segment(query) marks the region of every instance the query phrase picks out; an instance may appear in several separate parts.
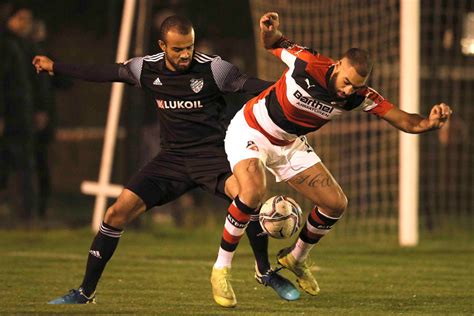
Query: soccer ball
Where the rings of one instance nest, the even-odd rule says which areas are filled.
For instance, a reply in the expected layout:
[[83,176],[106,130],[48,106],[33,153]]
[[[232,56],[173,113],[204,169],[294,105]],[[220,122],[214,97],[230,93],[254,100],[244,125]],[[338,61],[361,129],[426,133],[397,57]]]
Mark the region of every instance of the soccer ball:
[[286,196],[279,195],[270,198],[261,207],[259,215],[259,221],[261,226],[265,233],[274,238],[281,239],[289,238],[290,237],[299,230],[302,222],[302,212],[300,207],[293,199]]

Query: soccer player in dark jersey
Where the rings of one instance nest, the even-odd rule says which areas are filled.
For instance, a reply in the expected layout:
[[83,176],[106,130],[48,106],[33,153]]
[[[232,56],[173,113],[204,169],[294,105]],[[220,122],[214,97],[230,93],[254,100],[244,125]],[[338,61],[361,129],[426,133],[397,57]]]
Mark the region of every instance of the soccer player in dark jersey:
[[[107,262],[114,252],[125,225],[150,208],[170,202],[197,186],[229,201],[233,199],[238,191],[237,182],[231,174],[223,143],[226,123],[223,119],[224,93],[244,92],[256,95],[272,83],[242,75],[236,67],[217,56],[213,56],[194,51],[194,31],[191,22],[184,17],[173,16],[165,19],[161,26],[159,45],[163,52],[155,55],[133,58],[123,64],[101,65],[78,65],[55,62],[44,56],[36,56],[32,61],[38,72],[56,73],[90,81],[102,82],[119,81],[144,89],[156,101],[162,138],[161,152],[131,179],[114,204],[107,209],[103,221],[90,249],[84,279],[79,288],[50,302],[52,304],[77,304],[94,302],[96,286]],[[268,239],[262,233],[258,220],[250,222],[248,236],[256,258],[256,278],[259,283],[272,287],[284,300],[296,300],[300,294],[292,283],[270,268],[267,251]],[[218,282],[223,274],[227,279],[229,271],[225,265],[215,265],[211,279],[215,301],[226,308],[237,305],[233,290]],[[232,300],[224,299],[230,296]]]
[[[440,128],[447,122],[452,112],[449,106],[443,103],[434,105],[428,117],[404,112],[393,105],[374,90],[366,86],[372,65],[367,52],[357,48],[350,48],[339,61],[334,61],[307,48],[297,45],[286,39],[278,29],[279,19],[277,13],[267,13],[260,18],[261,37],[265,47],[287,64],[288,68],[276,83],[248,102],[233,118],[228,128],[225,140],[225,148],[233,173],[240,185],[238,194],[229,208],[223,238],[233,244],[231,251],[219,252],[218,261],[230,263],[249,216],[261,203],[266,191],[265,168],[274,174],[277,181],[284,181],[315,204],[294,245],[280,251],[277,258],[279,264],[293,272],[296,276],[300,287],[309,294],[316,295],[320,291],[317,283],[306,263],[310,250],[331,228],[343,214],[347,206],[347,198],[339,185],[308,143],[304,135],[316,131],[331,120],[357,109],[373,114],[400,130],[409,133],[421,133]],[[238,235],[233,233],[232,222],[238,220],[241,227]],[[228,249],[228,245],[222,242],[221,249]],[[222,280],[230,286],[229,280]]]

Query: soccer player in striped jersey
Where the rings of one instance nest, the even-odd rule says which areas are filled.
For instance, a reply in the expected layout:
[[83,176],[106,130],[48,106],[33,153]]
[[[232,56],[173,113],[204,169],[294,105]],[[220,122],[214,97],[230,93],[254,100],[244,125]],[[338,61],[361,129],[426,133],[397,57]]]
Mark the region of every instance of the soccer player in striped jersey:
[[[314,207],[311,211],[297,241],[290,247],[281,250],[277,257],[279,264],[293,272],[296,276],[300,287],[309,294],[316,295],[321,290],[306,263],[310,251],[317,242],[328,233],[334,224],[340,219],[347,207],[347,199],[342,189],[306,140],[305,135],[317,130],[330,121],[352,110],[361,110],[381,118],[400,130],[409,133],[421,133],[440,128],[446,123],[452,112],[449,106],[443,103],[434,105],[428,117],[407,113],[396,107],[367,85],[372,66],[368,53],[360,48],[352,48],[345,52],[340,60],[335,61],[312,50],[295,44],[283,36],[279,29],[278,13],[271,12],[263,15],[260,20],[261,37],[264,47],[284,62],[289,67],[276,83],[251,100],[236,114],[228,128],[225,140],[225,148],[234,175],[238,181],[240,190],[229,208],[222,243],[217,262],[230,265],[235,250],[248,220],[248,215],[258,209],[265,195],[266,187],[265,168],[275,175],[277,182],[284,181],[314,203]],[[242,228],[235,228],[231,221],[238,221]],[[233,251],[224,251],[228,244],[233,245]]]
[[[194,51],[194,30],[191,22],[186,17],[170,16],[161,24],[159,45],[163,52],[152,56],[136,57],[124,63],[109,65],[82,65],[54,62],[46,56],[35,56],[33,63],[38,72],[57,73],[89,81],[104,82],[123,82],[145,90],[156,102],[161,132],[161,152],[131,179],[114,204],[107,209],[104,219],[90,249],[83,281],[79,288],[50,302],[50,304],[81,304],[94,302],[96,286],[107,263],[113,255],[126,224],[150,208],[168,203],[194,188],[201,187],[212,194],[231,201],[238,190],[237,183],[231,172],[224,149],[225,121],[225,102],[223,98],[224,93],[241,92],[256,95],[273,83],[249,77],[240,73],[236,67],[218,57]],[[275,290],[282,299],[291,300],[299,298],[299,292],[292,283],[271,269],[267,253],[268,237],[262,235],[257,216],[249,225],[247,234],[256,259],[255,277],[258,282]],[[214,269],[211,279],[215,301],[226,308],[237,305],[233,289],[220,281],[229,277],[228,267]]]

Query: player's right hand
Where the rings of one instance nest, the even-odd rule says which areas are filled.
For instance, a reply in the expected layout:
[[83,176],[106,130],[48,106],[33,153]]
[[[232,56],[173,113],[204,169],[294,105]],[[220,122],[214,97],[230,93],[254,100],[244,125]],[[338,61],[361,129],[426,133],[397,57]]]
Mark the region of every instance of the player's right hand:
[[266,32],[274,32],[279,29],[278,28],[280,23],[279,22],[279,18],[278,13],[274,12],[266,12],[260,19],[260,27],[261,31]]
[[33,64],[35,68],[37,73],[39,73],[45,71],[49,73],[50,75],[54,75],[53,70],[53,66],[54,62],[49,58],[45,56],[35,56],[33,59],[32,64]]
[[436,128],[440,128],[444,126],[451,116],[453,112],[449,105],[448,105],[444,103],[439,103],[441,104],[435,104],[432,108],[430,112],[430,114],[428,118],[429,124],[432,127]]

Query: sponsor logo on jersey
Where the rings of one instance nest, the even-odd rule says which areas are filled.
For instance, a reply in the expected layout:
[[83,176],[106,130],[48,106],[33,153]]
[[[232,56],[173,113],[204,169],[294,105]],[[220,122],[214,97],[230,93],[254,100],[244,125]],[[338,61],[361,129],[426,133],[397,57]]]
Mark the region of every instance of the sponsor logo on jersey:
[[330,117],[330,115],[333,111],[334,109],[335,108],[318,100],[308,97],[303,96],[303,94],[298,90],[297,89],[293,95],[298,101],[296,105],[298,105],[303,107],[309,110],[325,117]]
[[196,101],[174,101],[156,100],[156,103],[159,109],[190,109],[203,108],[203,105],[202,105],[200,100]]
[[305,81],[307,85],[307,89],[309,89],[313,87],[315,87],[315,85],[311,84],[310,83],[309,79],[307,78],[306,77]]
[[257,145],[256,145],[254,141],[247,141],[247,145],[246,148],[251,150],[258,151],[259,151],[259,149]]
[[159,77],[158,77],[154,80],[153,85],[159,86],[162,86],[163,85]]
[[194,78],[190,80],[190,86],[192,90],[196,93],[200,92],[202,90],[204,83],[204,82],[203,78],[195,79]]

